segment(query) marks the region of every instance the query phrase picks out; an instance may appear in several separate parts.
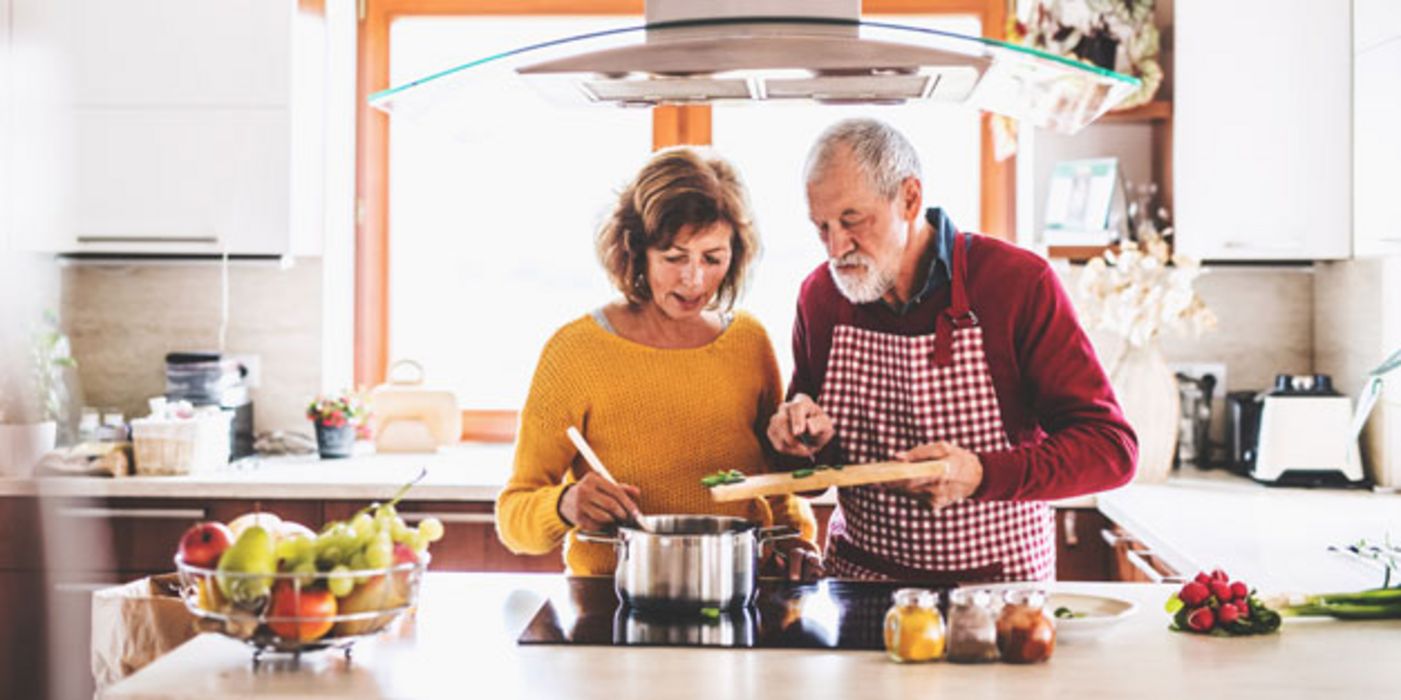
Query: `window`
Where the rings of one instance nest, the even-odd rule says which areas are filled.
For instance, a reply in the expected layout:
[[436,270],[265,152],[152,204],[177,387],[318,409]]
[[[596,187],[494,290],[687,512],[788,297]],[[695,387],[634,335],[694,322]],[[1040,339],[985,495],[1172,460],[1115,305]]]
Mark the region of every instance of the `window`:
[[[411,119],[390,121],[389,357],[415,359],[424,364],[429,384],[452,389],[465,409],[516,409],[523,403],[540,349],[555,329],[615,296],[595,257],[592,236],[620,188],[651,153],[651,113],[647,110],[569,111],[565,127],[558,112],[522,110],[510,116],[514,129],[457,140],[447,134],[418,128]],[[464,61],[542,39],[571,35],[636,21],[604,17],[429,17],[400,19],[391,26],[390,84],[397,84]],[[533,101],[511,94],[532,89],[517,81],[492,87],[492,110]]]

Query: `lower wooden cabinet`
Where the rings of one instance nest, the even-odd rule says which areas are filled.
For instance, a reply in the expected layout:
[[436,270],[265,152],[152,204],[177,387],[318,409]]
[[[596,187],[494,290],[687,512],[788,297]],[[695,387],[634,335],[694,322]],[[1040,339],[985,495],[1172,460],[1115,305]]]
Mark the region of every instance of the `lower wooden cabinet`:
[[1172,582],[1181,581],[1181,575],[1159,557],[1152,553],[1146,545],[1097,510],[1091,508],[1077,509],[1066,508],[1056,510],[1057,544],[1057,580],[1069,581]]

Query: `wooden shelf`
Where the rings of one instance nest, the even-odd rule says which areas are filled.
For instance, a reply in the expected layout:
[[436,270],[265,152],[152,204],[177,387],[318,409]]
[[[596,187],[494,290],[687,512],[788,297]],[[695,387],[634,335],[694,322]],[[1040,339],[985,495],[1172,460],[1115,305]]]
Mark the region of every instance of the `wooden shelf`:
[[1112,111],[1100,117],[1095,123],[1131,123],[1154,122],[1170,122],[1172,118],[1172,102],[1164,100],[1156,100],[1131,109],[1116,112]]

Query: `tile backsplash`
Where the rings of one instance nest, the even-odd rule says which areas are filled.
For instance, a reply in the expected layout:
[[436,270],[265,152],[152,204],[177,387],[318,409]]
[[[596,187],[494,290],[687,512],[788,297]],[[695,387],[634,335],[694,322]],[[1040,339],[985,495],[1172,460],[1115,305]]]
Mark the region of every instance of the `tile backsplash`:
[[[62,268],[62,315],[80,362],[80,378],[88,406],[119,408],[129,417],[146,415],[146,398],[164,393],[164,357],[169,351],[218,349],[221,310],[221,268],[217,262],[186,261],[151,264],[71,263]],[[253,390],[256,429],[311,431],[302,413],[306,403],[321,387],[321,260],[300,258],[287,270],[273,261],[233,261],[229,269],[229,314],[225,345],[226,353],[259,355],[261,368],[260,385]]]

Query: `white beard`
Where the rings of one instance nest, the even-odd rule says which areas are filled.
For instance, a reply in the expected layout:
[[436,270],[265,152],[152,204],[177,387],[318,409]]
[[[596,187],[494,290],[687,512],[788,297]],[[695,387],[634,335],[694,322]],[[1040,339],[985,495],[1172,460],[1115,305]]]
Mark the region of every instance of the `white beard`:
[[[896,277],[896,269],[883,269],[876,267],[875,260],[856,251],[852,251],[838,259],[829,259],[829,271],[840,293],[854,304],[863,304],[873,302],[883,297],[894,285]],[[849,272],[843,272],[842,265],[861,264],[864,268],[864,272],[858,276]]]

